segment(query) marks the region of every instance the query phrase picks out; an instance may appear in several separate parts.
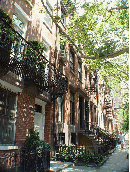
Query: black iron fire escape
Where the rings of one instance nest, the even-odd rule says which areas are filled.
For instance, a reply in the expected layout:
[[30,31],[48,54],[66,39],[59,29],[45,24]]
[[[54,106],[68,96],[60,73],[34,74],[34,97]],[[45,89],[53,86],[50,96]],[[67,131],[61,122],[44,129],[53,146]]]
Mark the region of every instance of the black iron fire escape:
[[[5,75],[10,71],[24,79],[24,84],[27,85],[32,84],[36,86],[38,90],[39,93],[47,92],[50,93],[52,99],[56,99],[59,96],[66,93],[67,92],[68,84],[68,80],[66,76],[64,75],[51,63],[37,50],[27,41],[17,32],[7,23],[4,20],[0,19],[0,76]],[[31,51],[31,56],[27,55],[29,54],[27,52],[29,48]],[[41,61],[45,63],[43,65]]]

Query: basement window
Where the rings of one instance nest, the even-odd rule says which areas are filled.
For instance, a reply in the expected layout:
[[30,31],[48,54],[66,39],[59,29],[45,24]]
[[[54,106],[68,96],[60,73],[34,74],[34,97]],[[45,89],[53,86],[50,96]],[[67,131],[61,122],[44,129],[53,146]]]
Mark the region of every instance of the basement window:
[[76,133],[71,133],[71,144],[77,145],[76,144]]
[[63,144],[61,145],[65,144],[65,133],[58,133],[58,144]]

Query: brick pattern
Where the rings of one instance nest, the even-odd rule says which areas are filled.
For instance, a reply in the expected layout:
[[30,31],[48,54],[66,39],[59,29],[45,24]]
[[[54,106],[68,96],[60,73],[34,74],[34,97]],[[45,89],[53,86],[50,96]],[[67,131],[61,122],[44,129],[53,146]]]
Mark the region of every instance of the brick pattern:
[[19,93],[18,97],[17,112],[16,129],[16,136],[15,134],[16,140],[16,145],[18,145],[20,149],[22,145],[26,138],[27,135],[28,137],[29,129],[33,129],[34,127],[34,111],[32,111],[32,107],[33,109],[35,105],[35,99],[34,95],[30,94],[32,93],[25,92],[24,89],[22,93]]
[[50,144],[51,146],[51,136],[52,122],[52,118],[53,120],[52,115],[52,110],[53,106],[52,103],[47,103],[45,107],[45,128],[44,137],[44,141]]

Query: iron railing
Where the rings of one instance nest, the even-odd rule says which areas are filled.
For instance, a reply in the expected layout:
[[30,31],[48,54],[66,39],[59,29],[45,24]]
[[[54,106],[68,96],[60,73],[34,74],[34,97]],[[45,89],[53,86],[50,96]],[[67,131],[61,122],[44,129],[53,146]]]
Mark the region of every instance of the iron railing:
[[50,168],[50,151],[47,151],[43,149],[36,149],[38,150],[33,150],[29,152],[28,150],[23,150],[21,153],[20,166],[22,171],[25,172],[39,172],[44,171],[42,172],[49,170]]
[[106,151],[115,147],[117,143],[117,139],[114,135],[114,133],[112,134],[108,133],[108,132],[101,128],[94,122],[87,122],[88,124],[87,123],[88,127],[86,128],[85,126],[85,130],[86,136],[90,137],[88,136],[93,135],[94,139],[97,140],[98,144],[102,149],[103,152],[107,152]]
[[[43,54],[40,53],[38,49],[36,49],[17,32],[7,23],[4,20],[0,19],[0,76],[6,74],[10,71],[24,79],[25,83],[25,85],[28,85],[33,84],[37,86],[39,93],[43,93],[44,91],[50,93],[52,98],[56,98],[61,95],[66,93],[68,88],[68,80],[66,76],[62,73],[51,63],[45,58]],[[31,55],[29,55],[28,50],[32,51],[31,52]]]
[[4,171],[23,172],[40,172],[49,171],[50,167],[50,151],[49,151],[42,149],[38,149],[36,150],[28,151],[24,150],[20,152],[21,151],[16,150],[11,152],[9,152],[9,150],[5,153],[0,155],[0,171]]

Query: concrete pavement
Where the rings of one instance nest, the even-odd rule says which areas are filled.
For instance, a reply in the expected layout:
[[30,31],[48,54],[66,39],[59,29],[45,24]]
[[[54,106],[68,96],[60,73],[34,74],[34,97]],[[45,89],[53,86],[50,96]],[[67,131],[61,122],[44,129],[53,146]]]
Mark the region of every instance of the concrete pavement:
[[117,146],[115,151],[111,154],[105,163],[100,167],[93,167],[79,166],[75,166],[73,163],[69,162],[61,162],[51,161],[51,166],[50,171],[68,172],[70,171],[75,172],[73,171],[80,172],[86,172],[84,171],[91,172],[129,172],[129,159],[127,159],[128,145],[127,143],[122,151],[119,144],[118,146]]

